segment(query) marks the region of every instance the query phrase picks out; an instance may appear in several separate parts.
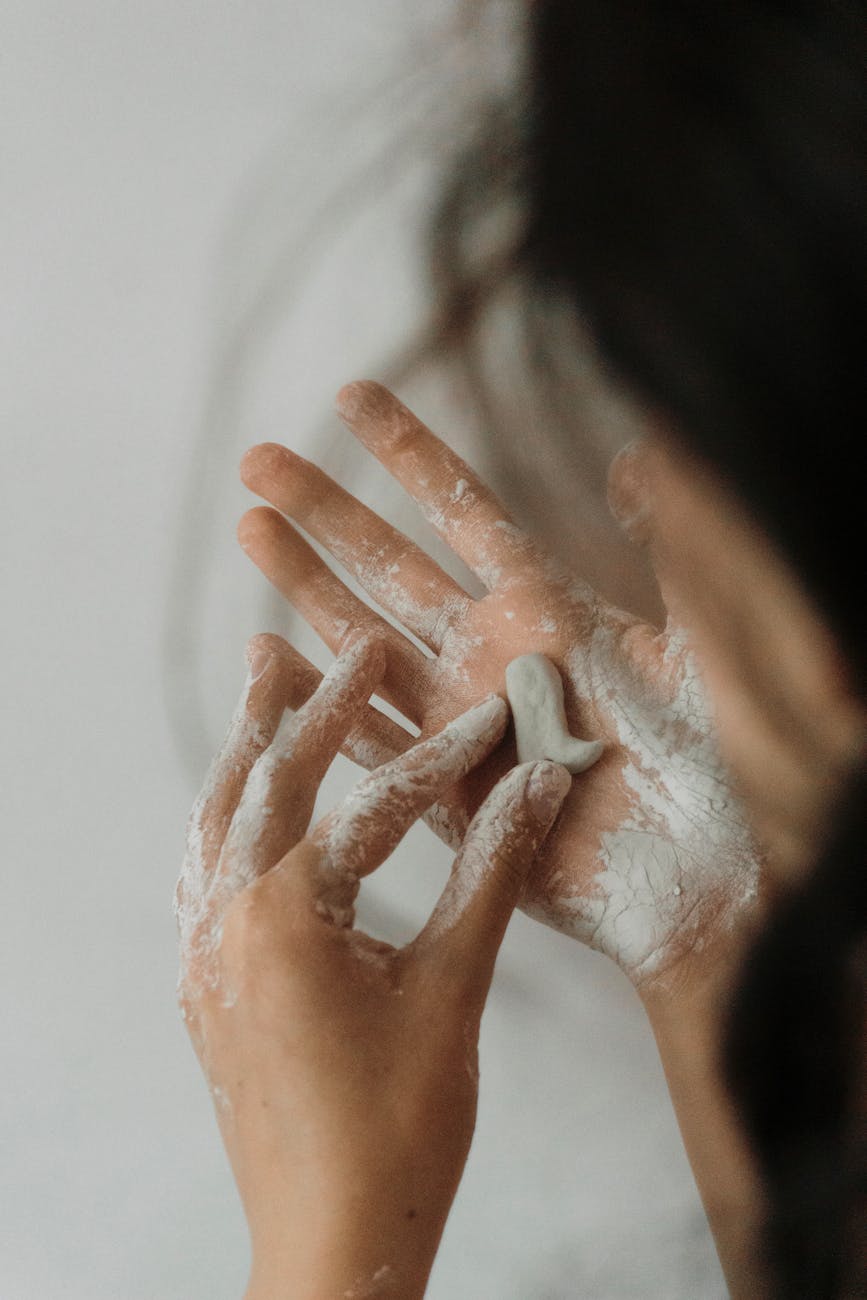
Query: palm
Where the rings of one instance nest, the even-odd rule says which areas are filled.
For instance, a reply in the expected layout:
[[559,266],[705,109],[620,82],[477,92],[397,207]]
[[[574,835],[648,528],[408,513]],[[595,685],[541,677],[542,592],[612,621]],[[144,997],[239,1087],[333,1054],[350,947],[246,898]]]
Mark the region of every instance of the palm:
[[[539,651],[555,662],[563,678],[568,722],[574,735],[608,742],[600,762],[578,777],[530,878],[522,904],[526,911],[607,951],[637,978],[665,967],[702,933],[754,893],[757,863],[741,811],[730,793],[716,750],[712,723],[685,638],[656,630],[607,604],[565,573],[507,518],[504,509],[464,464],[387,393],[373,385],[356,385],[348,423],[409,490],[455,551],[471,565],[490,590],[475,601],[415,547],[313,467],[279,448],[255,448],[245,466],[246,482],[300,522],[354,572],[373,597],[436,652],[429,659],[383,622],[390,662],[383,693],[428,736],[489,692],[503,692],[505,669],[512,658]],[[336,650],[347,625],[375,618],[274,512],[251,512],[241,539],[254,559]],[[492,785],[516,759],[512,740],[456,786],[434,824],[441,833],[460,833]]]

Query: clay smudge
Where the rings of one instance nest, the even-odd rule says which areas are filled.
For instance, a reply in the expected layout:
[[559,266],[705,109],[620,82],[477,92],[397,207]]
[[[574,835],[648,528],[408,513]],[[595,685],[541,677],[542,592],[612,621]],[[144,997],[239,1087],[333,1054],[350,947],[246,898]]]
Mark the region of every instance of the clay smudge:
[[492,696],[454,720],[435,736],[415,746],[412,766],[407,767],[402,756],[371,772],[359,782],[339,806],[318,825],[312,837],[323,849],[329,868],[361,872],[370,838],[370,828],[373,823],[381,836],[384,809],[388,810],[391,823],[399,827],[409,826],[418,814],[419,798],[426,789],[443,789],[443,781],[456,781],[469,770],[478,756],[480,748],[504,730],[509,706],[498,696]]
[[[174,908],[179,931],[181,959],[181,981],[185,975],[188,958],[197,946],[194,940],[206,917],[211,876],[206,867],[206,857],[216,851],[216,845],[209,842],[208,817],[215,795],[238,770],[239,756],[263,747],[267,739],[259,722],[248,711],[249,694],[255,678],[248,672],[238,704],[230,722],[222,745],[209,766],[201,791],[193,806],[186,829],[186,850],[180,873]],[[220,827],[214,832],[219,837]]]
[[540,767],[549,780],[555,781],[561,797],[565,795],[570,783],[569,775],[553,763],[532,762],[515,767],[501,779],[478,810],[470,823],[460,852],[454,864],[448,885],[428,926],[428,931],[433,941],[441,934],[454,926],[494,867],[497,847],[505,841],[513,826],[515,805],[523,801],[527,783]]
[[744,811],[734,794],[716,745],[712,707],[685,633],[678,631],[670,640],[662,661],[672,674],[673,690],[667,703],[642,690],[617,643],[623,630],[615,626],[598,626],[588,646],[573,651],[568,668],[577,689],[610,717],[615,732],[627,755],[622,776],[631,795],[630,809],[618,828],[602,834],[594,894],[585,897],[567,896],[552,900],[548,922],[560,917],[559,925],[603,951],[640,978],[653,973],[664,962],[671,939],[692,909],[705,900],[734,914],[757,893],[759,861]]

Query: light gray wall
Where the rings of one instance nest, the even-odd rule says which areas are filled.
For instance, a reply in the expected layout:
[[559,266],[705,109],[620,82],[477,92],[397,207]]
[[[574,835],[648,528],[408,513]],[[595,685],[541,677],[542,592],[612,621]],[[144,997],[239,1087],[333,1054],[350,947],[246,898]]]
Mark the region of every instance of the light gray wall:
[[[3,868],[0,1296],[5,1300],[205,1300],[240,1295],[246,1271],[246,1234],[204,1087],[174,1008],[175,940],[170,904],[187,810],[241,683],[243,642],[262,626],[288,626],[234,542],[234,521],[248,502],[235,477],[238,455],[249,442],[276,436],[318,458],[379,509],[428,540],[388,483],[323,416],[339,383],[380,364],[423,309],[413,216],[424,196],[431,160],[414,151],[361,201],[338,184],[360,158],[374,168],[387,128],[431,92],[430,67],[399,87],[451,8],[374,0],[299,5],[293,0],[146,0],[1,0],[0,147],[3,652]],[[483,1030],[480,1129],[429,1291],[434,1300],[540,1300],[544,1297],[718,1297],[724,1292],[646,1026],[630,988],[603,960],[517,916],[510,930]],[[409,933],[432,903],[448,860],[422,827],[371,887],[367,914],[394,934]],[[452,415],[447,392],[419,385],[425,411]],[[314,213],[334,189],[343,216],[329,225]],[[322,802],[346,788],[353,769],[338,763]],[[455,415],[454,442],[473,459],[472,438]],[[438,75],[460,81],[468,69],[449,55]],[[323,666],[328,656],[297,628],[297,643]],[[313,243],[295,237],[312,212]],[[310,274],[298,279],[298,247]]]

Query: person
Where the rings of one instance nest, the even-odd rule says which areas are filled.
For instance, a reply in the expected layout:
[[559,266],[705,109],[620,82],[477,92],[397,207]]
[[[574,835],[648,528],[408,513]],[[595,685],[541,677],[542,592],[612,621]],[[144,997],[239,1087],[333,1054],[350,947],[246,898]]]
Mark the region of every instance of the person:
[[[648,435],[611,465],[610,504],[631,536],[650,551],[669,618],[662,631],[604,601],[521,530],[470,467],[388,391],[371,381],[347,385],[337,406],[350,431],[394,475],[487,590],[475,600],[423,552],[311,463],[272,443],[251,449],[242,462],[243,481],[267,502],[241,519],[240,544],[337,655],[324,678],[280,637],[254,637],[244,696],[191,817],[177,904],[181,935],[181,1005],[207,1078],[251,1231],[250,1297],[421,1296],[470,1145],[476,1108],[478,1028],[500,941],[515,905],[614,957],[636,985],[656,1037],[678,1120],[733,1297],[865,1294],[864,1191],[865,788],[867,719],[859,546],[848,537],[861,485],[848,463],[866,377],[858,357],[867,305],[863,237],[864,19],[857,5],[536,0],[529,12],[529,103],[497,120],[516,132],[506,152],[481,139],[482,158],[509,157],[529,218],[511,257],[542,301],[564,296],[646,404]],[[358,880],[378,866],[422,813],[457,853],[447,887],[418,939],[398,951],[352,928]],[[575,778],[550,760],[518,765],[503,694],[506,665],[527,652],[544,653],[562,674],[570,730],[606,741],[600,761]],[[454,241],[445,312],[479,295],[459,242],[479,203],[480,171],[465,161],[443,206],[439,249]],[[315,790],[338,748],[371,769],[347,799],[310,830]],[[288,520],[322,544],[428,653],[348,590]],[[418,741],[367,703],[374,690],[420,730]]]

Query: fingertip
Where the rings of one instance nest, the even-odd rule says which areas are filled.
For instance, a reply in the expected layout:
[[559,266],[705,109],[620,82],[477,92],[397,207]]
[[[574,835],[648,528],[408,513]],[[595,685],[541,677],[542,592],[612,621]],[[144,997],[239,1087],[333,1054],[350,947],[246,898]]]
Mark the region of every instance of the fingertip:
[[368,417],[374,417],[395,401],[394,397],[382,384],[372,380],[356,380],[348,383],[339,390],[336,400],[336,408],[341,417],[349,423]]
[[293,654],[293,647],[282,637],[277,634],[269,632],[256,633],[248,640],[246,650],[248,657],[251,651],[259,650],[271,656],[288,656]]
[[268,647],[260,636],[254,636],[247,643],[245,650],[245,657],[249,671],[249,680],[251,684],[259,679],[267,669],[272,661],[273,656]]
[[275,442],[263,442],[247,449],[242,456],[239,465],[240,478],[245,485],[253,491],[259,491],[261,485],[267,485],[293,464],[299,458],[288,448]]
[[285,665],[288,669],[297,652],[279,635],[272,633],[257,633],[249,639],[245,648],[245,656],[250,672],[252,681],[258,680],[271,664]]
[[486,740],[496,736],[500,737],[504,734],[510,714],[509,705],[497,694],[492,694],[448,724],[444,730],[457,734],[471,741]]
[[537,820],[547,828],[552,824],[559,812],[571,788],[572,776],[564,765],[548,760],[535,762],[526,784],[525,791],[528,806]]
[[336,395],[335,406],[339,414],[350,418],[356,406],[358,390],[365,381],[348,381],[341,387]]
[[612,515],[629,539],[640,544],[648,539],[650,527],[651,504],[647,478],[647,457],[645,439],[641,438],[630,442],[616,454],[610,464],[607,479],[607,502]]
[[263,546],[275,540],[282,525],[282,516],[273,508],[266,506],[256,506],[245,512],[239,521],[236,532],[238,542],[246,553],[251,556]]

